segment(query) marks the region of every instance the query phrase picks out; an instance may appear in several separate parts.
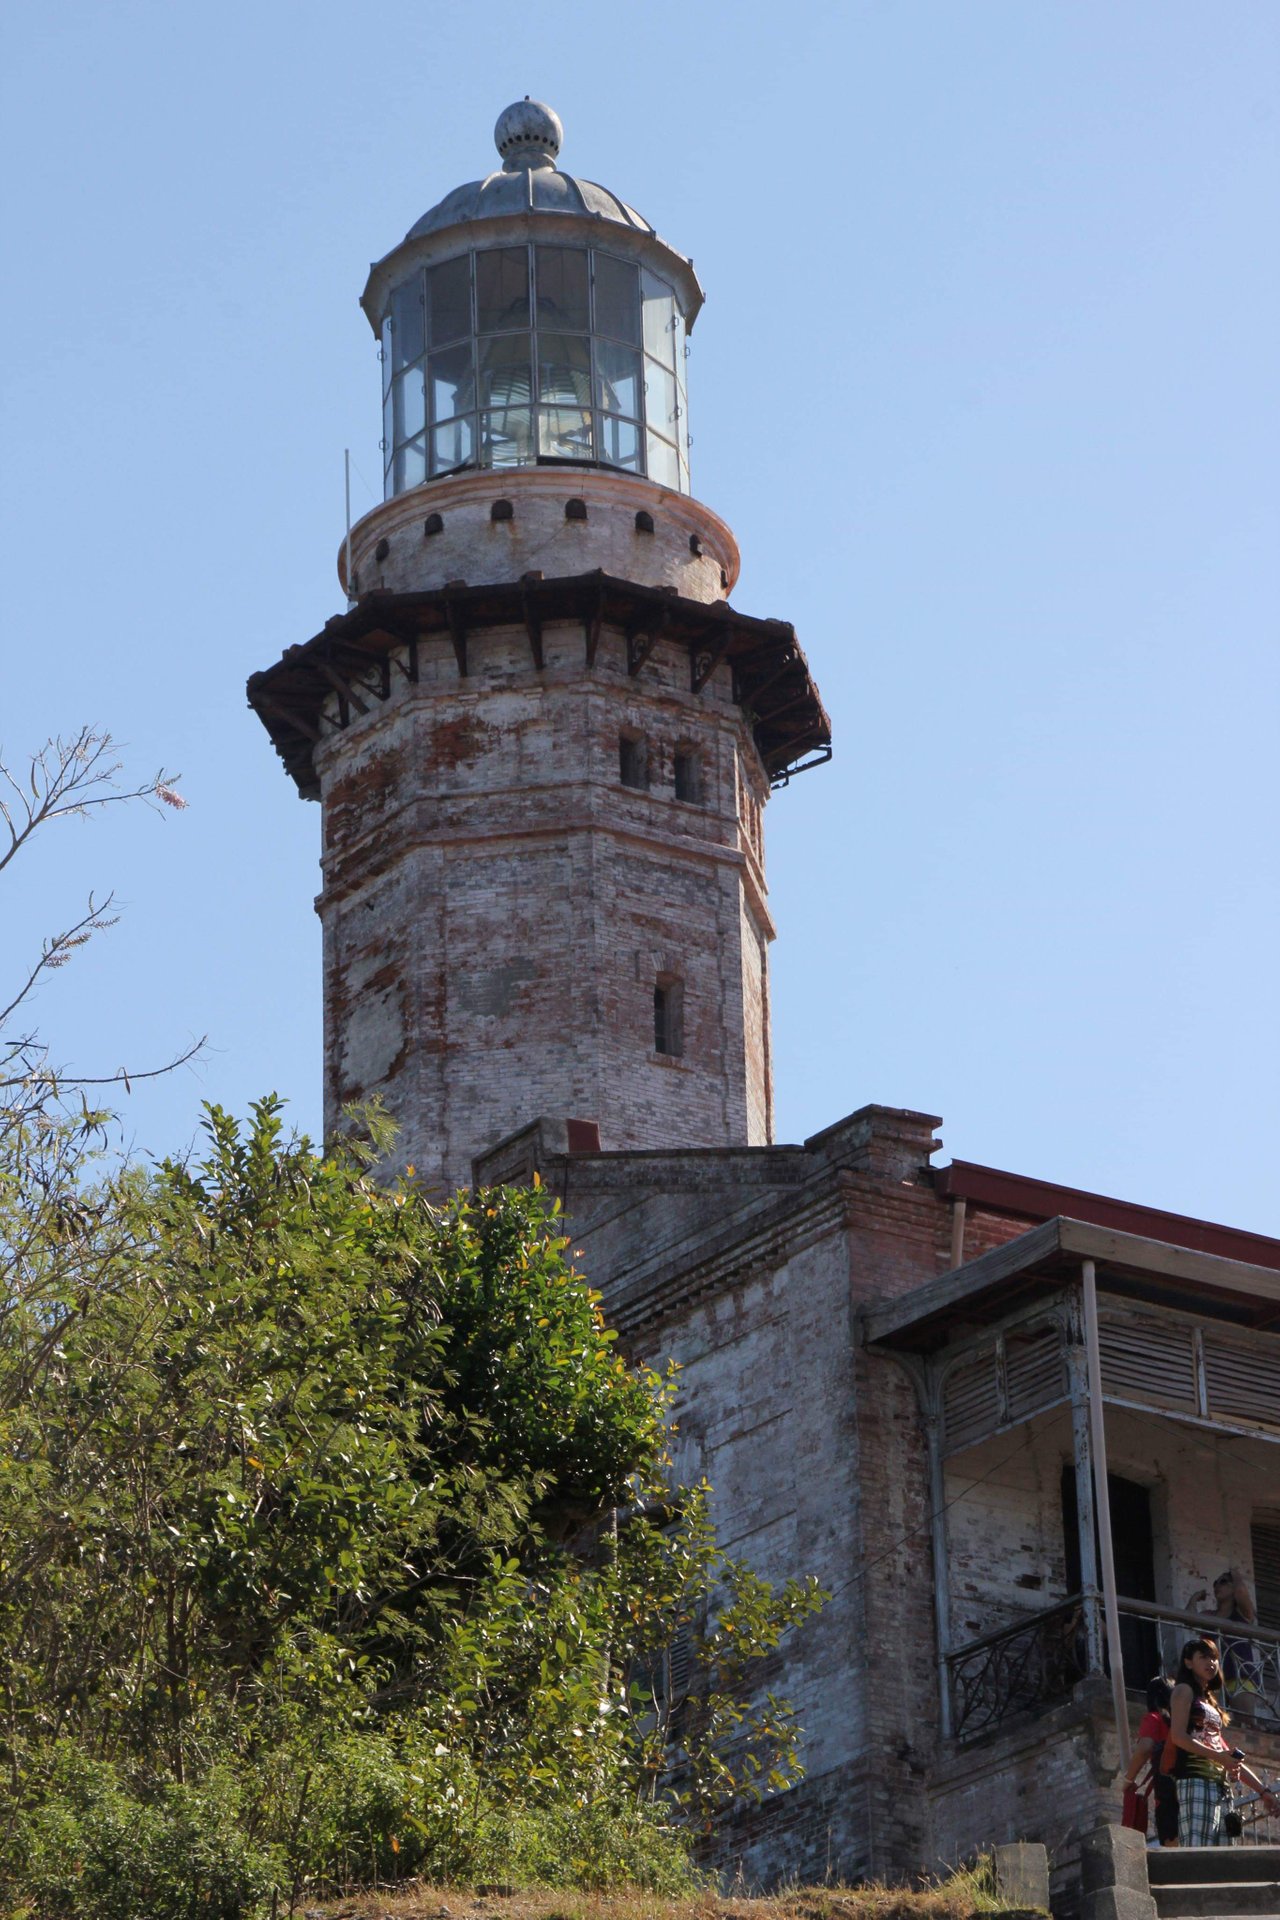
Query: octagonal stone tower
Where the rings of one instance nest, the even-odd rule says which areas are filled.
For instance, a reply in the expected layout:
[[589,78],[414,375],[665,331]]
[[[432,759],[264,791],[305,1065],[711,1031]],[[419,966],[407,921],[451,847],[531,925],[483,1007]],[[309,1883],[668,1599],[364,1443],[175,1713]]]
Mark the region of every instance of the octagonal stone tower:
[[351,530],[338,561],[349,609],[248,684],[249,697],[301,793],[322,803],[326,1126],[333,1128],[345,1103],[380,1095],[401,1125],[400,1154],[438,1191],[468,1183],[473,1155],[540,1115],[597,1123],[604,1150],[765,1144],[773,1137],[762,819],[770,787],[830,755],[828,723],[790,626],[737,613],[727,602],[740,562],[731,530],[689,492],[685,341],[704,298],[691,265],[610,191],[557,170],[561,125],[549,108],[528,100],[505,110],[494,131],[502,168],[446,196],[372,270],[361,302],[381,345],[386,499]]

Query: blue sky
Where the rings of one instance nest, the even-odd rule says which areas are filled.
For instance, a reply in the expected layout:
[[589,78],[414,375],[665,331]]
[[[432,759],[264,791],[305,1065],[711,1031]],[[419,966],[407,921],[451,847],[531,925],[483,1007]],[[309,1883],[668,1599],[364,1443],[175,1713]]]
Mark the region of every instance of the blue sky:
[[9,9],[3,50],[5,671],[0,734],[9,756],[88,719],[111,728],[134,770],[180,769],[189,811],[64,826],[0,904],[0,980],[91,887],[115,886],[126,916],[42,994],[38,1012],[60,1058],[89,1070],[147,1064],[208,1031],[204,1064],[132,1096],[125,1121],[139,1149],[163,1152],[190,1138],[204,1097],[237,1107],[276,1087],[304,1127],[319,1125],[318,811],[297,799],[243,698],[244,678],[337,612],[343,447],[353,450],[357,512],[374,503],[379,429],[375,346],[355,302],[368,264],[449,188],[489,170],[496,113],[525,92],[552,102],[565,122],[564,165],[613,186],[695,262],[708,294],[689,360],[694,490],[734,525],[745,559],[736,605],[794,621],[835,723],[836,759],[774,798],[768,818],[780,1137],[801,1138],[869,1100],[941,1113],[948,1153],[1276,1233],[1278,498],[1280,8],[1161,0],[863,0],[847,5],[453,6],[42,4]]

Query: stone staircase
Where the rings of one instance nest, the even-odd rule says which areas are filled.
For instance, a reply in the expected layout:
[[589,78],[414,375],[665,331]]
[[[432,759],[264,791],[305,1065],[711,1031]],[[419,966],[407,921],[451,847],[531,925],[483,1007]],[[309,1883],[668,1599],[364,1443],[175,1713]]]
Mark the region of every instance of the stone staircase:
[[1150,1890],[1159,1920],[1245,1920],[1245,1916],[1280,1916],[1280,1846],[1250,1846],[1148,1850],[1147,1861]]

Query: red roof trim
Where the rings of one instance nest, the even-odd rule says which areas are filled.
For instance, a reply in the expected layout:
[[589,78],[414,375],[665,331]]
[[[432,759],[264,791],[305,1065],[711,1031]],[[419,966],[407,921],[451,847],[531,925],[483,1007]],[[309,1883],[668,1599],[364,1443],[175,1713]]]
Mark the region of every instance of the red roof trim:
[[944,1197],[961,1198],[1001,1213],[1039,1221],[1064,1216],[1190,1249],[1280,1271],[1280,1241],[1258,1234],[961,1161],[955,1161],[935,1174],[936,1190]]

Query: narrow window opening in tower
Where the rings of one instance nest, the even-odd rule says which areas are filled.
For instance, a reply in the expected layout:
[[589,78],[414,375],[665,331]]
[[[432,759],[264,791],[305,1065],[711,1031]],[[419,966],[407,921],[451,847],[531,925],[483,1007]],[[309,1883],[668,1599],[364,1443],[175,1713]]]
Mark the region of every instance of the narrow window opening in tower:
[[621,784],[630,788],[644,790],[649,787],[649,760],[647,743],[643,735],[630,731],[619,734],[619,772]]
[[690,747],[677,747],[674,756],[674,784],[676,800],[692,804],[699,804],[702,799],[702,772],[700,758],[696,750]]
[[654,1048],[656,1053],[670,1057],[680,1057],[684,1051],[683,1018],[683,984],[674,976],[666,974],[659,976],[654,989]]

